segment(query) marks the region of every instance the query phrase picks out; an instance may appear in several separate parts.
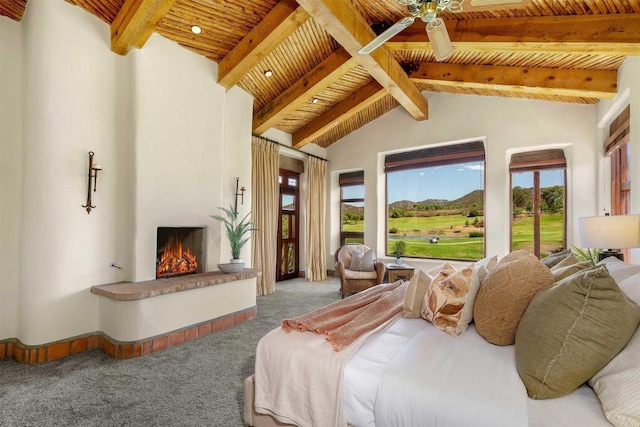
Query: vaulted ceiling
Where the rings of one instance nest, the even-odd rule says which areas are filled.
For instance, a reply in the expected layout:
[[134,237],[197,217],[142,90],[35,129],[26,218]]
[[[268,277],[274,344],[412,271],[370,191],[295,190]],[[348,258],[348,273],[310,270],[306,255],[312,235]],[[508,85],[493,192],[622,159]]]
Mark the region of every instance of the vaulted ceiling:
[[[65,0],[97,16],[111,27],[111,51],[125,56],[132,48],[144,49],[145,41],[155,32],[218,64],[218,83],[227,88],[238,85],[254,97],[253,132],[258,135],[272,127],[291,134],[296,148],[312,143],[327,147],[353,131],[400,105],[417,120],[428,120],[428,101],[423,91],[526,98],[573,103],[592,104],[615,95],[618,70],[627,55],[640,55],[640,0],[531,0],[521,9],[477,12],[441,13],[455,49],[454,54],[444,62],[436,62],[423,23],[419,20],[369,55],[361,55],[356,52],[376,36],[372,27],[396,22],[407,14],[407,8],[392,0]],[[19,21],[28,13],[27,0],[0,0],[0,15]],[[194,24],[203,30],[198,34],[191,32]]]

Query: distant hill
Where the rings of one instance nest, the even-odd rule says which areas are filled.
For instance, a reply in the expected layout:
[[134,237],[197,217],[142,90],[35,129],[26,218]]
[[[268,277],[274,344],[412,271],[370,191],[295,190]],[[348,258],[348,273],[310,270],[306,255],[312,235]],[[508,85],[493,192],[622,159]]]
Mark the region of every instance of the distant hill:
[[429,205],[448,206],[454,206],[460,209],[469,209],[475,206],[474,205],[482,207],[484,202],[484,190],[475,190],[455,200],[439,199],[427,199],[417,202],[406,200],[397,201],[389,205],[389,209],[414,210],[416,205],[431,206]]

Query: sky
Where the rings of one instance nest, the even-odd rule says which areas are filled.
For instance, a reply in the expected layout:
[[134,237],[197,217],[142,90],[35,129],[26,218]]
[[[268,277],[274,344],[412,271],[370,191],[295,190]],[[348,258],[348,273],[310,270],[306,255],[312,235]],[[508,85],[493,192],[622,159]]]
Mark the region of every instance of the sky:
[[[431,198],[438,199],[455,200],[475,190],[483,188],[484,178],[483,162],[472,162],[461,165],[457,165],[436,167],[397,172],[388,174],[389,204],[401,200],[408,200],[416,202]],[[561,185],[564,175],[563,170],[541,171],[541,188],[556,185]],[[514,174],[514,184],[527,188],[533,185],[533,173],[526,173]]]

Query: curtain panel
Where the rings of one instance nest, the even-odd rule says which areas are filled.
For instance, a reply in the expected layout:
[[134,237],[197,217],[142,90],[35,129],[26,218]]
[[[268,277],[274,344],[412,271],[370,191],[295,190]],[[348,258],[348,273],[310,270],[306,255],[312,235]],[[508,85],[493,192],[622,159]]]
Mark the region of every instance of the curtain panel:
[[253,232],[252,249],[253,268],[261,270],[262,274],[257,277],[257,295],[266,295],[275,292],[278,218],[279,204],[279,146],[259,137],[253,136],[252,143],[252,221],[256,231]]
[[326,199],[326,178],[327,162],[317,158],[309,157],[307,160],[307,176],[306,209],[307,218],[306,225],[306,276],[309,281],[321,281],[327,279],[325,248],[325,221]]

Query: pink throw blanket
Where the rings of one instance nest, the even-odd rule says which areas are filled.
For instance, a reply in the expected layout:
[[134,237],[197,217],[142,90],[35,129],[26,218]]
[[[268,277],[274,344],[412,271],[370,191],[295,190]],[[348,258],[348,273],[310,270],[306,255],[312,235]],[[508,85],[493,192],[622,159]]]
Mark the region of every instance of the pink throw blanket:
[[395,316],[402,311],[405,292],[409,282],[398,281],[390,284],[379,285],[344,299],[320,308],[298,317],[281,321],[284,332],[298,331],[302,332],[309,331],[326,336],[328,341],[332,344],[334,351],[342,350],[362,335],[373,330]]

